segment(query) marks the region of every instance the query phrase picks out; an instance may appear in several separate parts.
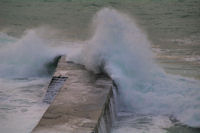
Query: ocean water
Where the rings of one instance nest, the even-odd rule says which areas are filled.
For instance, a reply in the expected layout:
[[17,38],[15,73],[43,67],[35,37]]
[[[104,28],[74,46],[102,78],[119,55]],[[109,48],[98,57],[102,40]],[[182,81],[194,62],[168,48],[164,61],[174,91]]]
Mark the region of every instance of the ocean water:
[[48,53],[49,52],[44,52],[46,48],[42,48],[42,41],[33,31],[29,31],[25,36],[19,39],[7,35],[3,33],[0,33],[0,68],[0,128],[0,132],[5,133],[27,133],[31,131],[37,123],[47,107],[47,105],[42,102],[45,92],[45,85],[47,85],[50,79],[49,72],[45,65],[45,63],[49,62],[53,56],[51,58]]
[[147,34],[149,39],[152,43],[153,50],[157,53],[157,60],[168,73],[172,73],[189,77],[194,77],[200,79],[200,71],[199,69],[200,65],[199,60],[200,52],[200,38],[199,40],[200,32],[200,24],[199,26],[200,18],[199,16],[200,12],[199,10],[200,0],[122,0],[81,0],[2,0],[0,3],[0,31],[19,38],[29,29],[32,29],[46,27],[46,29],[51,29],[43,35],[49,39],[68,41],[73,41],[88,40],[94,33],[93,29],[91,25],[92,18],[102,7],[112,7],[123,12],[131,17],[133,17],[136,22],[143,30]]
[[84,64],[86,68],[95,72],[95,73],[99,73],[102,69],[108,73],[116,83],[119,89],[120,100],[119,111],[119,121],[114,122],[113,133],[118,132],[122,133],[127,131],[130,132],[139,132],[143,133],[156,132],[168,132],[168,129],[179,123],[179,125],[185,125],[191,127],[198,128],[200,124],[200,90],[200,84],[199,80],[192,79],[175,75],[167,74],[161,67],[157,65],[153,59],[154,55],[150,48],[150,42],[145,35],[134,22],[134,20],[125,15],[113,9],[105,8],[98,12],[94,20],[96,27],[94,36],[77,52],[77,47],[74,51],[72,55],[67,54],[67,60],[71,60],[77,63]]
[[43,88],[45,84],[49,80],[45,79],[5,79],[1,77],[0,80],[1,87],[0,94],[0,132],[3,133],[27,133],[31,131],[37,123],[47,107],[47,105],[42,104],[42,98],[45,92]]
[[48,82],[50,78],[49,70],[46,64],[53,61],[56,56],[62,54],[66,54],[68,60],[85,65],[87,69],[98,73],[104,70],[113,78],[119,87],[120,97],[119,101],[120,103],[118,115],[112,127],[112,133],[136,132],[141,133],[195,133],[199,132],[200,122],[200,84],[199,78],[200,72],[199,54],[200,48],[199,37],[200,33],[199,16],[199,0],[152,0],[98,1],[74,1],[54,0],[48,1],[39,0],[35,1],[27,0],[13,1],[5,0],[0,2],[0,44],[0,130],[4,133],[26,133],[31,131],[45,110],[47,106],[42,103],[45,91],[45,86]]

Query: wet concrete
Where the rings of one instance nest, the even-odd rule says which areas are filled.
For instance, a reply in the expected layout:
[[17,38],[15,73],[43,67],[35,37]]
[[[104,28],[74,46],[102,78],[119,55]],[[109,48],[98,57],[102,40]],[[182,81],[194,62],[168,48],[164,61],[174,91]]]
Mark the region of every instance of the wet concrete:
[[104,116],[105,110],[107,107],[109,102],[109,98],[112,93],[112,80],[108,77],[104,75],[96,75],[86,70],[83,66],[75,64],[71,62],[66,62],[64,57],[62,57],[59,62],[56,71],[54,75],[56,77],[68,77],[64,84],[47,110],[44,114],[37,126],[34,128],[33,133],[86,133],[99,132],[97,130],[101,120],[100,121],[101,116]]
[[52,77],[52,79],[50,83],[46,92],[45,97],[43,100],[43,102],[48,104],[52,103],[52,102],[59,91],[61,89],[67,78],[68,77],[54,77],[56,76]]

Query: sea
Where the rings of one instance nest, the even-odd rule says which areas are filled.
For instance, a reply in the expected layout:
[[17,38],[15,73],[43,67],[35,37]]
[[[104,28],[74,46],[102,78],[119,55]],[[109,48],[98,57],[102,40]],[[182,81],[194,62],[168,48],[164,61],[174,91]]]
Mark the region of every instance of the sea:
[[200,0],[1,0],[0,3],[0,133],[30,133],[36,125],[49,105],[42,102],[49,82],[56,66],[55,58],[61,55],[66,55],[66,60],[84,65],[88,70],[98,74],[103,70],[114,80],[117,85],[119,93],[117,115],[111,127],[111,133],[200,133]]

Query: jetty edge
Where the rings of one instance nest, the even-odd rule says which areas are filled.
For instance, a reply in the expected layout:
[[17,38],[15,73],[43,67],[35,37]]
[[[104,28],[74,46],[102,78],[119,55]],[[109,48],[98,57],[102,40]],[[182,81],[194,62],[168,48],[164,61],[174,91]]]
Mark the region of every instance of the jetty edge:
[[50,101],[50,105],[36,126],[32,131],[32,133],[109,133],[111,128],[112,122],[112,118],[113,120],[115,114],[113,112],[114,107],[113,92],[115,85],[111,78],[104,74],[95,74],[85,69],[85,67],[81,65],[66,61],[66,57],[62,56],[59,61],[55,72],[52,78],[52,81],[56,77],[64,78],[65,80],[56,92],[54,98],[49,101],[45,95],[46,100],[43,101],[49,103]]

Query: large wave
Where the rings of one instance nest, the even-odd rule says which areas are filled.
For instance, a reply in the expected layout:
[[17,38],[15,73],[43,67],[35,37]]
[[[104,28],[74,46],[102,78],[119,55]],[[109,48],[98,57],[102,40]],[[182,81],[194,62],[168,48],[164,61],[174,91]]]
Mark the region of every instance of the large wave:
[[[181,122],[190,126],[196,127],[200,127],[200,82],[196,80],[168,74],[159,67],[154,61],[154,55],[151,50],[151,43],[143,32],[136,24],[133,19],[113,9],[105,8],[100,11],[97,14],[94,18],[93,27],[96,27],[94,34],[90,40],[76,43],[77,42],[71,43],[67,42],[65,43],[57,41],[53,42],[38,35],[36,30],[29,30],[23,37],[19,39],[8,36],[4,34],[0,34],[0,77],[31,77],[35,76],[38,77],[46,75],[48,71],[46,68],[46,64],[52,61],[55,56],[62,54],[67,54],[67,59],[83,65],[88,69],[98,73],[103,70],[109,74],[116,82],[119,88],[120,94],[123,100],[122,101],[121,109],[139,114],[163,115],[172,116],[179,120]],[[48,44],[55,43],[58,43],[53,46]],[[60,43],[65,44],[61,46]]]
[[53,73],[52,72],[55,67],[58,60],[54,59],[57,55],[59,55],[63,53],[61,49],[62,48],[56,48],[52,46],[52,42],[38,35],[38,33],[40,29],[33,29],[35,30],[30,30],[26,31],[25,35],[20,38],[15,38],[7,35],[3,33],[0,34],[0,77],[9,78],[18,78],[39,77],[43,77]]
[[168,74],[163,71],[153,60],[154,56],[150,49],[151,44],[147,37],[136,24],[133,19],[113,9],[105,8],[98,12],[94,19],[94,24],[96,27],[94,36],[88,41],[84,42],[79,50],[74,49],[74,52],[68,53],[67,59],[85,65],[87,69],[91,70],[97,73],[103,69],[105,71],[114,79],[118,86],[123,100],[123,107],[127,110],[139,114],[164,115],[175,117],[182,123],[195,127],[200,127],[200,82],[196,80]]

